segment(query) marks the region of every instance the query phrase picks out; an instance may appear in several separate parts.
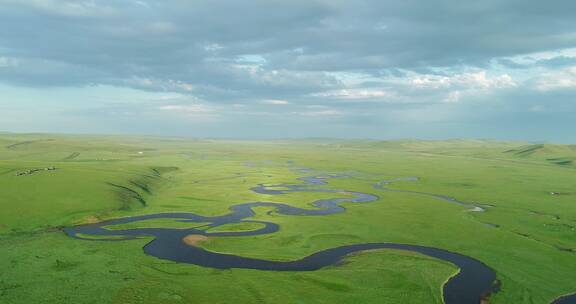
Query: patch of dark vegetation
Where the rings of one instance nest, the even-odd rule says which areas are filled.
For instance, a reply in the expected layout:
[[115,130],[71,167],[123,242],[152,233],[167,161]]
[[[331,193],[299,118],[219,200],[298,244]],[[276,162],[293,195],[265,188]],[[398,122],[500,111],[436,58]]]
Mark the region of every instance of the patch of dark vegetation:
[[109,185],[117,189],[116,194],[117,194],[122,205],[121,204],[120,210],[131,210],[131,204],[134,200],[140,203],[143,207],[147,206],[147,203],[140,193],[128,187],[112,183],[106,183]]
[[536,145],[532,145],[521,147],[518,149],[513,149],[505,151],[504,153],[514,153],[515,155],[522,156],[527,156],[534,153],[539,150],[545,148],[544,144],[534,144]]
[[66,161],[73,160],[77,158],[80,154],[79,152],[73,152],[73,153],[69,155],[62,160]]
[[6,146],[7,149],[13,149],[19,146],[24,145],[31,144],[35,142],[33,141],[22,141],[24,142],[20,142]]
[[143,174],[138,177],[142,178],[157,179],[159,179],[162,177],[160,176],[153,172],[154,173],[148,174]]
[[563,160],[561,161],[555,161],[553,162],[554,164],[563,166],[572,165],[573,163],[573,161],[571,160]]
[[555,247],[559,250],[561,251],[573,253],[576,253],[576,249],[564,247],[556,245]]
[[53,171],[57,169],[56,167],[52,166],[48,167],[40,168],[29,169],[21,171],[16,172],[15,175],[16,176],[28,176],[34,174],[38,172],[45,171]]
[[[17,228],[9,228],[8,232],[4,234],[5,233],[0,233],[0,235],[9,235],[12,237],[32,237],[40,235],[46,233],[62,232],[64,228],[65,227],[59,226],[46,226],[41,228],[33,230],[24,230]],[[4,226],[0,228],[7,228],[9,227],[4,225]]]
[[576,249],[569,248],[550,243],[536,238],[531,235],[524,233],[516,231],[512,231],[512,233],[535,242],[554,248],[561,251],[567,252],[576,253]]
[[349,286],[341,283],[326,281],[328,280],[323,280],[316,278],[308,276],[298,276],[299,281],[304,281],[309,282],[316,286],[332,291],[341,292],[349,292],[353,289]]
[[554,214],[550,214],[542,212],[531,210],[529,212],[534,215],[544,216],[548,216],[554,218],[556,220],[560,220],[560,216]]
[[166,173],[167,173],[179,170],[179,168],[178,167],[170,166],[168,167],[152,167],[151,170],[156,174],[154,175],[160,176]]
[[57,259],[52,267],[54,270],[59,271],[66,271],[74,268],[78,266],[80,264],[76,262],[70,262],[64,261]]
[[148,194],[152,194],[151,187],[150,189],[149,185],[142,181],[142,179],[138,180],[131,180],[130,183],[131,184],[140,189]]
[[551,163],[554,164],[562,166],[568,166],[573,164],[573,158],[563,157],[558,157],[554,158],[547,158],[546,160]]
[[532,158],[544,160],[553,165],[566,166],[572,166],[576,160],[576,146],[572,145],[537,144],[535,144],[505,151],[503,153],[513,154],[515,156],[525,158]]
[[276,240],[276,245],[279,246],[287,246],[301,242],[304,238],[303,236],[299,235],[295,235],[291,236],[281,237]]
[[116,189],[116,193],[121,204],[120,210],[130,210],[133,202],[137,202],[140,206],[145,207],[148,205],[145,196],[154,195],[155,189],[164,179],[162,175],[180,169],[177,167],[151,167],[149,173],[138,175],[128,180],[126,185],[115,183],[107,183]]
[[179,196],[181,197],[177,197],[180,199],[194,201],[215,201],[217,200],[202,198],[186,196]]
[[470,183],[461,183],[455,182],[457,183],[444,183],[447,185],[458,187],[472,188],[477,187],[477,185]]
[[187,276],[193,274],[189,271],[184,271],[179,269],[177,270],[172,270],[170,266],[176,265],[172,263],[157,263],[154,265],[145,265],[148,267],[153,270],[157,271],[161,273],[172,275],[178,275]]
[[[224,180],[235,179],[242,177],[245,177],[245,174],[239,173],[235,173],[235,175],[231,176],[215,178],[210,179],[198,180],[193,181],[194,185],[195,184],[206,182],[220,181]],[[243,180],[244,183],[247,180]],[[269,175],[268,177],[270,177]]]
[[16,143],[6,146],[7,149],[13,149],[18,148],[18,147],[27,145],[32,144],[37,142],[48,141],[54,141],[54,139],[46,139],[44,140],[38,140],[24,141]]
[[0,281],[0,297],[4,296],[11,290],[16,289],[21,287],[21,285],[19,284],[14,284],[8,283],[4,281]]
[[528,234],[517,232],[513,232],[516,234],[523,237],[532,239],[530,235]]
[[560,196],[569,195],[569,193],[562,192],[558,192],[553,191],[549,192],[550,194],[551,195],[556,196]]
[[500,225],[492,223],[484,223],[485,225],[491,228],[499,228],[500,226]]

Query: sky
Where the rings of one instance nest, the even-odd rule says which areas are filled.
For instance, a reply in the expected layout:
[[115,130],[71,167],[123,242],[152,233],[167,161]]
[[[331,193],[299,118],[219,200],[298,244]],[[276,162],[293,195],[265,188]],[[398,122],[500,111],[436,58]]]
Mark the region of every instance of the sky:
[[483,138],[576,143],[576,0],[502,0],[463,1],[459,0],[249,0],[245,1],[193,0],[0,0],[0,132],[27,132],[137,134],[252,139],[318,137],[389,139],[409,138],[432,139],[461,138]]

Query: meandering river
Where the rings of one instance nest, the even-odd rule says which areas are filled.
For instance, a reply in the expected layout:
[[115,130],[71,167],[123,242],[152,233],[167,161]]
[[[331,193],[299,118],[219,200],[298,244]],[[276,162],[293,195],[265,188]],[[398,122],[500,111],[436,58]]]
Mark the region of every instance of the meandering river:
[[[393,249],[415,252],[451,263],[461,270],[448,280],[443,287],[443,299],[445,304],[479,304],[481,300],[497,290],[496,275],[492,269],[480,261],[468,256],[438,248],[410,244],[388,243],[370,243],[347,245],[323,250],[297,260],[284,262],[249,258],[235,255],[212,252],[199,247],[187,245],[182,239],[190,235],[239,237],[274,233],[280,229],[278,225],[270,222],[249,220],[255,215],[254,208],[261,206],[272,207],[278,214],[296,216],[323,216],[347,211],[341,204],[346,203],[368,203],[376,201],[378,197],[372,194],[343,190],[336,190],[319,187],[327,184],[327,179],[340,177],[339,176],[311,176],[298,179],[304,184],[266,186],[262,185],[252,188],[254,192],[271,195],[280,195],[293,192],[320,192],[345,194],[350,197],[316,200],[312,204],[316,209],[304,209],[280,203],[268,202],[253,202],[234,205],[226,215],[208,217],[192,213],[161,213],[115,219],[98,223],[66,228],[65,232],[70,236],[79,239],[94,241],[121,241],[147,237],[154,237],[143,249],[146,254],[162,259],[220,269],[240,268],[273,271],[312,271],[336,264],[349,255],[361,251],[377,249]],[[108,226],[138,222],[151,219],[174,219],[181,222],[200,223],[209,223],[202,227],[181,229],[171,228],[142,228],[118,230],[107,229]],[[210,232],[210,228],[241,222],[254,222],[263,224],[262,228],[251,231],[225,232]],[[380,183],[375,187],[382,187],[385,183]],[[453,198],[443,197],[449,201]]]

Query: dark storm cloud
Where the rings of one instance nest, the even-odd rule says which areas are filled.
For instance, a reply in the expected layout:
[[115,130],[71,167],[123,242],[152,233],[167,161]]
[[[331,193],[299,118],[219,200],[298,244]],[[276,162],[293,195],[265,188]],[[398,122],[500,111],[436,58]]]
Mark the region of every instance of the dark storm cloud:
[[[79,83],[111,83],[134,76],[162,80],[170,79],[210,86],[220,86],[251,91],[262,88],[298,90],[300,85],[313,79],[326,78],[324,71],[366,71],[384,69],[411,69],[460,65],[481,65],[497,57],[552,50],[573,46],[576,41],[576,24],[571,13],[576,9],[574,1],[555,1],[554,5],[538,1],[479,1],[474,3],[455,1],[153,1],[114,1],[0,0],[0,54],[36,66],[36,71],[24,69],[21,73],[31,73],[30,84],[45,82]],[[248,71],[236,67],[237,55],[256,54],[266,59],[260,71]],[[278,83],[266,80],[271,69],[297,74]],[[23,75],[3,70],[0,76],[6,81],[24,82]],[[308,90],[311,84],[302,87],[303,92]],[[319,71],[315,74],[304,74],[308,71]],[[326,85],[326,81],[316,81],[320,85]],[[62,69],[52,67],[61,64]]]

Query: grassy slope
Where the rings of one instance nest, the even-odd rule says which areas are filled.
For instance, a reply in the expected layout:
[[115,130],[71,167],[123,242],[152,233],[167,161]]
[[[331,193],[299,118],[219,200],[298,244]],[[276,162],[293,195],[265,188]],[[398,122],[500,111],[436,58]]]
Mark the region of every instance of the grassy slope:
[[[265,208],[259,208],[257,219],[279,223],[282,229],[275,234],[237,238],[215,238],[204,245],[212,250],[278,260],[295,259],[325,248],[363,242],[399,242],[435,246],[476,257],[497,270],[503,284],[502,291],[493,298],[493,303],[548,303],[552,298],[575,290],[576,268],[574,254],[557,248],[576,248],[576,191],[572,188],[576,179],[574,166],[551,163],[548,158],[570,157],[565,148],[538,149],[539,157],[520,155],[506,151],[527,149],[525,144],[476,141],[422,142],[414,141],[390,142],[349,141],[345,142],[233,142],[181,141],[176,139],[21,135],[1,135],[0,140],[0,184],[3,190],[0,200],[0,271],[0,302],[5,303],[75,303],[348,303],[440,303],[440,286],[455,270],[451,265],[415,254],[388,250],[364,253],[349,259],[344,265],[306,273],[279,273],[242,270],[221,271],[163,261],[142,254],[141,248],[147,240],[106,243],[73,240],[54,230],[57,226],[129,215],[178,211],[214,215],[225,213],[230,205],[251,201],[275,201],[306,207],[313,200],[334,195],[318,193],[296,193],[279,196],[255,194],[248,189],[256,184],[292,182],[302,174],[289,170],[287,161],[323,172],[354,172],[356,178],[331,180],[329,187],[373,193],[382,197],[379,202],[363,205],[350,205],[347,213],[321,217],[298,217],[267,215]],[[487,213],[471,213],[456,205],[422,196],[376,190],[371,186],[379,180],[418,175],[420,182],[396,182],[393,188],[446,194],[465,200],[492,204]],[[15,177],[12,170],[54,165],[59,169],[53,172],[41,172],[31,176]],[[120,185],[137,193],[146,203],[145,207],[132,194],[110,184]],[[495,224],[501,228],[490,228],[486,223]],[[143,225],[165,225],[151,222]]]

